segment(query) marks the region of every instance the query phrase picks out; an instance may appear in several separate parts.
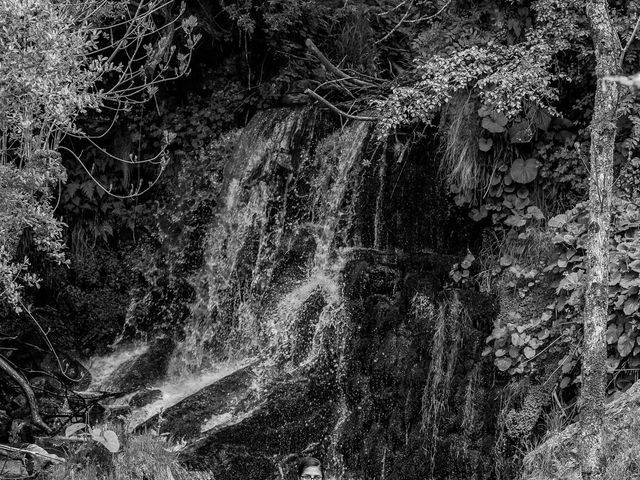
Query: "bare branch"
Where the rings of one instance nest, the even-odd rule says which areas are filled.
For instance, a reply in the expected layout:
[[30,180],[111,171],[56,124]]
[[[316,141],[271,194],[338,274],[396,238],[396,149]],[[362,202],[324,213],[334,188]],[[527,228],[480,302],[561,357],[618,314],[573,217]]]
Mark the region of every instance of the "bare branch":
[[360,121],[379,121],[378,117],[360,116],[349,114],[341,110],[323,97],[307,88],[305,92],[307,95],[318,101],[322,103],[330,109],[345,118]]
[[31,414],[31,420],[34,425],[40,428],[47,433],[51,433],[51,429],[43,420],[40,415],[35,395],[31,386],[25,378],[0,354],[0,368],[8,374],[20,387],[26,396],[29,406]]
[[337,77],[347,82],[352,83],[357,86],[371,88],[376,86],[375,84],[356,78],[345,73],[333,64],[317,47],[311,39],[307,39],[305,43],[307,47],[320,61],[329,71]]
[[637,33],[640,26],[640,15],[639,15],[636,21],[635,27],[634,28],[620,56],[620,63],[619,61],[620,66],[622,66],[627,52],[631,45]]
[[403,24],[411,12],[411,10],[413,6],[414,0],[411,0],[411,1],[407,9],[407,10],[401,20],[384,36],[380,39],[373,43],[376,45],[380,43],[381,43],[387,39]]

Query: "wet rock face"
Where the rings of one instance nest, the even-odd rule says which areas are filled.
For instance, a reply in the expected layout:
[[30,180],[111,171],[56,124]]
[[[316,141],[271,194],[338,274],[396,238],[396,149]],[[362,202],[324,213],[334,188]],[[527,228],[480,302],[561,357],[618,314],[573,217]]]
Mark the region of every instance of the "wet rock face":
[[[345,267],[345,282],[350,285],[349,308],[353,319],[360,319],[358,334],[352,340],[343,386],[349,414],[337,440],[337,449],[343,457],[347,472],[357,472],[365,478],[376,478],[384,471],[385,478],[419,479],[430,478],[485,478],[493,443],[482,440],[493,435],[495,412],[486,406],[486,397],[490,385],[489,368],[472,368],[480,359],[480,346],[490,322],[482,322],[473,315],[465,316],[458,337],[452,332],[444,338],[443,360],[440,364],[434,344],[438,327],[434,318],[416,312],[415,297],[420,294],[431,303],[438,306],[442,284],[448,271],[441,256],[433,255],[431,259],[424,255],[419,258],[400,258],[395,265],[395,280],[389,280],[389,265],[382,270],[375,258],[355,261]],[[462,302],[465,310],[475,309],[491,320],[496,307],[492,299],[470,293]],[[432,409],[437,409],[437,420],[430,423],[424,414]],[[433,381],[439,373],[445,376],[450,371],[449,384]],[[463,415],[464,409],[484,412],[479,415]],[[430,444],[431,435],[436,430],[438,438],[437,444]],[[453,311],[448,311],[446,322],[454,323]],[[438,365],[442,372],[434,371],[434,365]],[[468,388],[471,382],[475,382],[473,391]]]
[[203,432],[214,429],[217,424],[241,415],[252,408],[254,398],[251,389],[256,374],[250,365],[227,376],[181,401],[162,414],[162,418],[156,415],[138,427],[138,430],[143,431],[149,428],[159,428],[161,433],[170,433],[179,438],[192,439],[200,437]]
[[[229,162],[215,218],[210,230],[192,329],[188,325],[182,350],[190,352],[222,351],[253,342],[264,361],[256,368],[259,387],[231,407],[221,399],[242,397],[243,380],[231,379],[211,387],[191,404],[195,413],[168,409],[165,415],[174,418],[162,428],[194,438],[188,461],[212,469],[218,479],[246,478],[258,480],[286,475],[289,456],[305,453],[323,458],[330,473],[339,477],[424,479],[429,478],[485,478],[489,466],[494,414],[488,372],[481,362],[480,351],[496,312],[491,300],[479,294],[445,289],[451,265],[460,259],[455,256],[473,242],[471,236],[437,180],[437,163],[431,158],[434,145],[423,145],[415,152],[398,157],[397,150],[376,144],[369,125],[357,122],[342,126],[311,110],[259,112],[245,129]],[[197,358],[189,367],[201,368],[207,362]],[[210,430],[199,429],[210,418]]]
[[134,408],[138,408],[142,407],[162,398],[162,391],[158,389],[145,389],[133,395],[129,402],[129,406]]
[[146,352],[122,364],[105,380],[104,384],[100,386],[101,389],[112,392],[128,392],[143,388],[152,386],[165,377],[171,356],[175,347],[175,343],[170,337],[165,337],[154,341]]
[[317,371],[309,371],[296,375],[284,377],[273,382],[260,403],[237,421],[214,429],[187,451],[185,459],[192,466],[211,470],[217,480],[235,480],[239,478],[250,480],[261,480],[274,477],[282,470],[287,471],[286,461],[289,456],[328,443],[337,418],[337,383],[328,382],[326,376]]
[[[314,362],[261,382],[261,376],[269,367],[258,364],[238,371],[165,411],[161,430],[192,440],[184,460],[195,468],[211,470],[218,480],[282,478],[292,471],[288,459],[304,452],[323,459],[333,474],[344,472],[359,478],[393,478],[413,480],[448,478],[472,479],[489,478],[495,414],[489,393],[491,368],[476,364],[488,324],[477,317],[495,315],[495,305],[490,299],[474,293],[459,294],[468,309],[475,308],[458,326],[461,331],[456,359],[450,360],[451,344],[445,347],[442,369],[451,373],[447,387],[433,381],[432,363],[437,361],[432,343],[437,326],[432,318],[416,314],[412,298],[420,293],[435,304],[448,270],[439,256],[410,260],[358,254],[344,266],[345,307],[353,324],[349,336],[327,336],[324,353]],[[424,412],[433,406],[429,401],[438,401],[438,419],[424,430]],[[300,311],[306,313],[319,300],[311,294],[310,305],[304,304]],[[434,385],[436,400],[430,400],[428,385]],[[438,440],[432,449],[428,441],[434,431]],[[296,327],[296,332],[304,338],[305,332]]]

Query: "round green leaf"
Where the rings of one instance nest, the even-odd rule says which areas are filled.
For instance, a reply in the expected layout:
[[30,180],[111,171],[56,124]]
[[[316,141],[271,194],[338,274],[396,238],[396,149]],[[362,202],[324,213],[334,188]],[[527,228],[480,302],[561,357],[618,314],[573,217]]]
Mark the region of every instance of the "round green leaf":
[[507,357],[503,357],[501,358],[497,358],[494,362],[494,363],[498,369],[502,372],[506,371],[507,370],[511,367],[512,363],[512,362],[511,358]]
[[531,158],[526,160],[519,158],[514,161],[511,167],[510,174],[514,181],[523,184],[529,183],[537,177],[538,171],[538,160]]
[[617,350],[621,357],[625,357],[630,354],[634,346],[635,340],[630,338],[627,334],[622,334],[618,339],[617,346]]
[[485,139],[487,138],[480,138],[478,142],[480,151],[484,152],[488,152],[492,147],[493,145],[493,141],[491,138]]

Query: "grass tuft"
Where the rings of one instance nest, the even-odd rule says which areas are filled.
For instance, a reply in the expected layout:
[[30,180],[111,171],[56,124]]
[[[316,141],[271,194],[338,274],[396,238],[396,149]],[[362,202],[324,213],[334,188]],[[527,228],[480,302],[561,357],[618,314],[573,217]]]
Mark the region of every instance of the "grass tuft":
[[213,475],[206,472],[196,472],[185,469],[179,462],[179,453],[176,447],[164,437],[148,433],[137,435],[120,433],[121,449],[117,454],[110,454],[103,446],[92,442],[80,443],[68,455],[66,463],[54,466],[47,470],[41,478],[45,480],[213,480]]
[[440,166],[441,172],[445,177],[450,187],[471,198],[478,192],[483,175],[479,160],[478,141],[479,137],[477,116],[473,114],[474,106],[470,96],[462,95],[453,98],[450,102],[445,117],[445,121],[443,126],[446,144]]

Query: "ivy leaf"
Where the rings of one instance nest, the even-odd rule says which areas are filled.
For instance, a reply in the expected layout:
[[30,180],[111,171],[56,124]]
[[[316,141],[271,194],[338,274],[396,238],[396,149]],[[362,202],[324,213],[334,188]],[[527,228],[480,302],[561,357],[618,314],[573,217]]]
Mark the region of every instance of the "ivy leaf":
[[620,336],[617,343],[617,350],[621,357],[625,357],[630,354],[633,349],[635,343],[635,339],[630,339],[626,333]]
[[495,366],[502,372],[506,371],[507,370],[511,367],[512,363],[512,362],[511,358],[507,357],[500,357],[502,358],[497,358],[494,362]]
[[640,286],[640,279],[633,275],[627,274],[625,274],[623,278],[619,281],[621,287],[624,289],[628,289],[634,286]]
[[482,127],[492,133],[500,133],[505,132],[505,128],[487,116],[483,117],[483,118],[481,123]]
[[479,221],[487,217],[488,213],[487,208],[483,205],[478,209],[472,209],[469,214],[469,217],[475,221]]
[[510,174],[514,181],[523,184],[529,183],[537,177],[539,165],[537,160],[533,158],[530,158],[526,160],[519,158],[514,161],[511,167]]
[[625,302],[623,307],[623,311],[625,315],[629,316],[637,312],[640,305],[640,301],[639,301],[638,297],[631,297],[633,298],[628,298]]
[[569,386],[571,382],[571,378],[566,376],[565,376],[560,383],[560,385],[559,385],[561,389],[564,389]]
[[566,223],[568,218],[566,214],[561,214],[555,216],[550,219],[549,220],[547,224],[550,228],[562,228]]
[[529,206],[527,209],[527,213],[531,215],[534,219],[539,220],[540,220],[544,219],[544,215],[540,209],[536,206]]
[[536,353],[536,350],[528,346],[524,348],[524,354],[527,359],[530,359],[534,357]]
[[640,260],[635,260],[630,263],[629,263],[628,267],[632,270],[636,272],[640,273]]
[[480,138],[478,142],[480,151],[484,152],[488,152],[492,147],[493,145],[493,141],[491,138],[485,139],[487,138]]
[[526,221],[522,216],[518,215],[511,215],[506,218],[506,219],[504,223],[509,226],[518,227],[524,226],[526,223]]
[[618,284],[622,278],[620,270],[616,270],[611,272],[609,282],[609,286],[614,286]]
[[572,272],[567,275],[559,282],[558,287],[558,292],[561,290],[572,291],[581,285],[582,276],[583,276],[582,272]]

